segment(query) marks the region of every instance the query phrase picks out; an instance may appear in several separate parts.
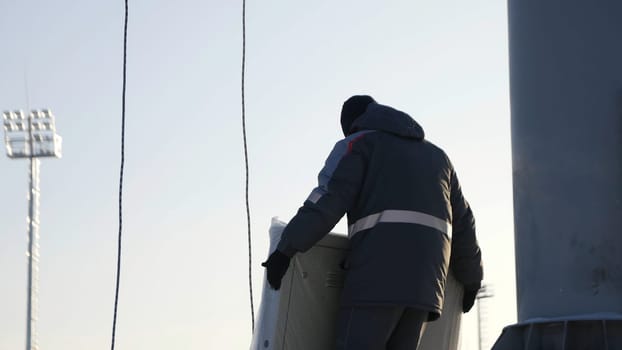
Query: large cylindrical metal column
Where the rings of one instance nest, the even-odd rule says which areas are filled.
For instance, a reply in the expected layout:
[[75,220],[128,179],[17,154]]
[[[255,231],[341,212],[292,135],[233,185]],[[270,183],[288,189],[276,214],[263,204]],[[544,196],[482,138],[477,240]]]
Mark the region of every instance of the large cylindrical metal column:
[[603,312],[622,313],[622,1],[563,1],[509,0],[509,30],[515,235],[518,311],[519,323],[534,318],[565,317]]
[[512,131],[516,273],[517,285],[518,324],[506,327],[493,348],[497,350],[520,349],[617,349],[622,347],[622,0],[577,1],[508,0]]

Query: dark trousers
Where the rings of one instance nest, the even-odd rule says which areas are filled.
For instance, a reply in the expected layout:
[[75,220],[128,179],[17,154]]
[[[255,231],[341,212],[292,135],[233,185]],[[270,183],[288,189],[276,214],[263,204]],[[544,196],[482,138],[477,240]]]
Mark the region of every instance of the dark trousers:
[[337,339],[336,350],[417,350],[421,334],[423,333],[429,312],[401,306],[356,306],[354,307],[340,307],[337,324]]

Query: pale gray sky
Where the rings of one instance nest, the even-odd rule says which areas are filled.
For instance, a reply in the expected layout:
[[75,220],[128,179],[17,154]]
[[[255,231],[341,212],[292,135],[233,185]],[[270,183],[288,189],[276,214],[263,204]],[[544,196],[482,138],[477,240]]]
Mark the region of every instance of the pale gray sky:
[[[341,102],[353,93],[370,93],[380,102],[408,112],[423,125],[429,139],[445,149],[451,157],[476,216],[485,262],[485,281],[494,285],[496,295],[488,304],[488,334],[492,343],[503,327],[515,321],[514,267],[510,148],[506,2],[464,1],[319,1],[299,3],[277,0],[247,3],[247,109],[254,261],[255,304],[259,305],[262,271],[259,265],[267,253],[270,218],[277,215],[287,221],[306,198],[329,151],[341,135],[338,119]],[[246,349],[250,343],[243,157],[240,119],[241,1],[130,1],[128,56],[127,124],[124,229],[124,255],[117,335],[117,349]],[[57,118],[57,127],[65,142],[63,159],[42,161],[40,306],[39,339],[42,349],[107,349],[110,345],[116,251],[120,123],[123,3],[88,0],[30,1],[0,0],[0,77],[0,109],[51,108]],[[23,349],[25,339],[26,265],[27,163],[0,156],[0,349]],[[464,319],[463,349],[477,349],[474,311]],[[342,222],[335,230],[346,230]]]

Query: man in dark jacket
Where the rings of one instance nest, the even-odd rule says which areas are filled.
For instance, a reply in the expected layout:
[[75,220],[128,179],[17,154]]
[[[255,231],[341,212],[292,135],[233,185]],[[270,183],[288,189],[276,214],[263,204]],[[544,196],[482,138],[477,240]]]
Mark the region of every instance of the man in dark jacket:
[[344,264],[347,270],[338,320],[337,348],[351,350],[416,349],[426,321],[433,321],[440,316],[443,303],[444,288],[449,267],[464,287],[463,311],[467,312],[472,307],[483,276],[480,249],[476,240],[474,218],[469,205],[463,197],[457,176],[449,159],[441,149],[424,139],[424,132],[420,125],[405,113],[378,103],[369,96],[352,96],[342,106],[341,123],[345,138],[336,144],[319,175],[319,183],[284,230],[276,251],[264,263],[270,285],[277,290],[293,255],[308,250],[334,227],[345,213],[348,218],[348,235],[351,242],[351,252]]

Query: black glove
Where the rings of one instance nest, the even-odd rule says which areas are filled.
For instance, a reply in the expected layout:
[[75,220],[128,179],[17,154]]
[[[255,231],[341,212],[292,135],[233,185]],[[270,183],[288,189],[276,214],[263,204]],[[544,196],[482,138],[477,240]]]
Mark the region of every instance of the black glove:
[[477,294],[479,290],[480,289],[465,289],[463,299],[463,312],[466,313],[470,311],[473,306],[476,299]]
[[267,278],[270,285],[273,289],[277,290],[280,288],[282,279],[285,274],[286,273],[290,263],[290,258],[278,250],[275,250],[269,257],[267,261],[261,264],[264,268],[265,266],[267,270]]

